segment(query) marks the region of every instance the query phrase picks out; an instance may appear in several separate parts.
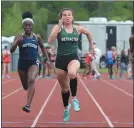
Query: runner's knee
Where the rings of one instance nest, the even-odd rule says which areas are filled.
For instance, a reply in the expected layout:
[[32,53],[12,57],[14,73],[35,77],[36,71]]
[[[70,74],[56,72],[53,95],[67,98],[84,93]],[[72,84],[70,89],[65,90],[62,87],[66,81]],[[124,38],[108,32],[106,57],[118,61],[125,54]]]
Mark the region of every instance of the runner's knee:
[[23,84],[23,89],[25,90],[29,89],[28,88],[27,84]]
[[76,77],[76,73],[72,71],[69,71],[68,74],[70,79],[74,79]]
[[28,86],[30,87],[34,85],[35,80],[36,79],[32,77],[28,79]]
[[61,92],[62,91],[64,93],[68,92],[69,90],[69,88],[62,88]]

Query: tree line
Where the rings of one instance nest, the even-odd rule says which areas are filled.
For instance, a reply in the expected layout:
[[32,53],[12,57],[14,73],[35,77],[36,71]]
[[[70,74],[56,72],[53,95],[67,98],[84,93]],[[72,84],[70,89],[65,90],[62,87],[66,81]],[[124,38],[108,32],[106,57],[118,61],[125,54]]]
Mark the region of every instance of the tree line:
[[67,1],[40,1],[2,1],[1,5],[2,7],[1,13],[2,19],[2,36],[12,36],[17,34],[21,32],[23,32],[22,24],[22,20],[21,16],[24,11],[31,11],[33,14],[35,24],[33,29],[35,33],[39,33],[45,41],[47,38],[47,24],[53,23],[57,23],[58,21],[58,14],[62,8],[64,8],[68,7],[73,9],[75,13],[74,16],[76,21],[86,21],[91,17],[105,17],[109,20],[115,20],[120,21],[129,20],[133,20],[133,1],[114,2],[106,1]]

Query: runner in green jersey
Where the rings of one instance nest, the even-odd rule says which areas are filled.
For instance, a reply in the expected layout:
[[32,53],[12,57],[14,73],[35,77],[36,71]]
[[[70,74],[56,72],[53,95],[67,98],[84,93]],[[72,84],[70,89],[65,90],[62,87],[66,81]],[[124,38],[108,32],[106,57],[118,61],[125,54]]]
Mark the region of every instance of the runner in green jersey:
[[78,101],[76,97],[77,87],[77,72],[80,66],[80,63],[77,54],[78,43],[79,35],[81,34],[85,34],[90,44],[92,54],[94,52],[93,43],[93,41],[91,35],[86,28],[83,27],[79,25],[76,25],[73,23],[74,19],[73,17],[74,13],[72,9],[68,8],[63,8],[59,14],[59,17],[60,19],[58,24],[54,26],[50,35],[47,42],[52,43],[57,37],[58,43],[57,55],[56,60],[56,72],[58,81],[61,87],[62,93],[61,91],[64,107],[64,121],[68,121],[70,117],[70,111],[71,105],[69,102],[70,93],[69,88],[69,81],[70,83],[70,87],[73,99],[72,100],[72,105],[75,111],[79,111],[80,109],[79,101]]

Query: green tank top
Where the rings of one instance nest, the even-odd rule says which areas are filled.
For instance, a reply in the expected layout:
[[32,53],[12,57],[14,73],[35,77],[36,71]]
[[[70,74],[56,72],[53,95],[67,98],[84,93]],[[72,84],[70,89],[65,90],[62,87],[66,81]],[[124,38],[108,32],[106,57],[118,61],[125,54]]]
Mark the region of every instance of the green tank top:
[[58,35],[57,40],[58,38],[58,44],[57,55],[66,55],[77,54],[78,43],[79,35],[77,31],[75,26],[73,26],[73,32],[71,33],[67,33],[64,27],[62,27],[61,31]]

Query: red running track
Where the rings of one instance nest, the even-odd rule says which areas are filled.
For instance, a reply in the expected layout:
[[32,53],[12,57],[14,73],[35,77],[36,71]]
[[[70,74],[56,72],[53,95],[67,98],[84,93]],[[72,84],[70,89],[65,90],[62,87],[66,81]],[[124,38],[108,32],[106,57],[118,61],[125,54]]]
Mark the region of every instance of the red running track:
[[[18,77],[16,75],[13,82],[11,81],[2,85],[2,91],[5,95],[2,95],[2,127],[133,127],[133,91],[132,93],[133,85],[129,83],[122,80],[109,80],[105,77],[100,80],[92,80],[84,79],[81,77],[77,77],[79,78],[78,93],[78,99],[80,100],[80,104],[81,108],[80,112],[74,112],[73,108],[71,108],[71,116],[69,122],[63,123],[63,107],[60,92],[60,87],[56,79],[38,79],[36,82],[36,92],[32,104],[31,111],[29,114],[22,111],[22,106],[25,105],[26,99],[26,93],[23,89],[17,90],[17,89],[21,88],[21,84]],[[70,104],[71,102],[71,96],[70,98]]]

